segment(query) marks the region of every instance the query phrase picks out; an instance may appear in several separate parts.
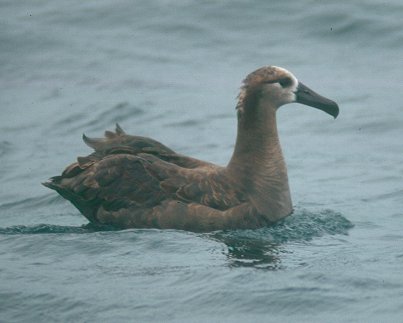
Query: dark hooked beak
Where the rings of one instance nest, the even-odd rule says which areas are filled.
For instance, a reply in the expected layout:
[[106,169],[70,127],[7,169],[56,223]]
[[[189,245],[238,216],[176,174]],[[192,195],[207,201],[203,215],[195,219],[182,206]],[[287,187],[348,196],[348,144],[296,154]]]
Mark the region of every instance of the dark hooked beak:
[[335,118],[339,115],[339,108],[337,103],[322,96],[318,94],[303,84],[303,83],[299,82],[298,87],[296,93],[296,102],[317,108],[331,115]]

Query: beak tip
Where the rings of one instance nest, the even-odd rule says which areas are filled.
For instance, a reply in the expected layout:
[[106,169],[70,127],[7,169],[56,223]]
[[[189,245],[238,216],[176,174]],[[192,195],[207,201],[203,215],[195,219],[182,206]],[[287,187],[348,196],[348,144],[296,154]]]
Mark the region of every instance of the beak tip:
[[338,117],[339,113],[339,105],[338,107],[337,103],[334,102],[334,110],[332,114],[332,115],[334,118],[335,119]]
[[316,93],[302,83],[300,81],[298,87],[296,94],[296,102],[310,106],[321,110],[329,114],[334,117],[335,120],[338,117],[339,113],[339,108],[337,103],[320,95]]

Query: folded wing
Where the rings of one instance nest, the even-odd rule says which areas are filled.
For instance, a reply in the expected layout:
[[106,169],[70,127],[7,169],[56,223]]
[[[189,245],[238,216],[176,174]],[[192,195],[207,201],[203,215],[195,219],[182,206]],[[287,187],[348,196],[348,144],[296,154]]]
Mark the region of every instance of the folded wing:
[[84,141],[96,151],[86,157],[79,157],[77,162],[72,164],[65,169],[61,176],[55,176],[43,185],[55,190],[61,195],[73,203],[90,222],[110,224],[120,227],[151,227],[164,228],[169,227],[190,229],[217,228],[224,227],[224,217],[222,213],[245,202],[240,192],[234,189],[225,177],[222,167],[178,154],[155,140],[142,137],[126,135],[118,125],[115,133],[107,131],[103,139],[90,139],[84,135]]

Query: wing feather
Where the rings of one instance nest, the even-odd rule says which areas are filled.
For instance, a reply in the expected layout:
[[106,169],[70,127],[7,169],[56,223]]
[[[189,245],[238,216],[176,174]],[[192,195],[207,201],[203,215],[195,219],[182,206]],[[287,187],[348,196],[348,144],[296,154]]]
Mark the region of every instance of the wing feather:
[[[118,124],[115,132],[105,131],[105,138],[90,138],[83,135],[84,142],[89,146],[94,149],[93,153],[85,157],[78,157],[77,162],[70,165],[65,169],[61,176],[56,176],[44,185],[53,189],[70,201],[92,222],[109,223],[124,227],[147,227],[154,226],[158,227],[157,222],[163,227],[163,217],[168,206],[174,216],[186,216],[186,212],[192,213],[193,208],[198,205],[205,206],[207,210],[223,211],[243,203],[242,195],[231,186],[223,173],[223,168],[212,164],[178,154],[160,143],[149,138],[127,135]],[[216,222],[220,222],[219,217]]]

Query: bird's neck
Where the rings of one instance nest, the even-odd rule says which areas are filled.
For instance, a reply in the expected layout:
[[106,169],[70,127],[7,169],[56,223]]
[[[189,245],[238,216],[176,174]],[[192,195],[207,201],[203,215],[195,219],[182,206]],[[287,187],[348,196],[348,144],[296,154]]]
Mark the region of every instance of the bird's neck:
[[276,109],[265,102],[259,102],[253,107],[238,107],[238,130],[234,153],[226,169],[232,177],[235,178],[258,211],[270,221],[275,221],[286,216],[292,212],[292,205],[288,181],[287,170],[283,156],[278,135],[276,119]]

